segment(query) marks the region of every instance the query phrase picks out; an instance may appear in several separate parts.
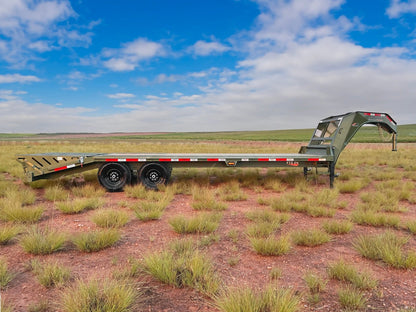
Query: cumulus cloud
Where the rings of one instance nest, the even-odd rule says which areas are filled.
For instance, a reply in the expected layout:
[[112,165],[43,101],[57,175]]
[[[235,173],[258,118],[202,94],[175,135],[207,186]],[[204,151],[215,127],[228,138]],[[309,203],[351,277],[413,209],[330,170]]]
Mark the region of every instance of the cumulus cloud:
[[135,96],[134,94],[128,93],[116,93],[114,94],[107,94],[107,97],[113,99],[123,99],[134,98]]
[[189,51],[195,55],[200,56],[206,56],[214,54],[220,54],[229,50],[230,50],[230,47],[226,46],[223,44],[217,41],[212,41],[208,42],[203,40],[199,40],[192,46],[188,49]]
[[155,57],[162,56],[166,54],[165,47],[160,43],[154,42],[149,40],[145,38],[139,38],[133,41],[123,44],[120,49],[104,49],[102,53],[103,60],[103,65],[107,68],[113,71],[131,71],[137,68],[142,61],[151,59]]
[[38,82],[42,80],[37,77],[32,75],[11,74],[10,74],[6,74],[4,75],[0,75],[0,84],[3,83],[21,83]]
[[406,1],[400,0],[391,0],[390,6],[388,7],[386,11],[387,15],[391,18],[397,18],[404,14],[409,13],[416,13],[416,0],[410,0]]
[[0,10],[0,34],[4,39],[0,44],[0,57],[7,62],[16,66],[24,66],[28,61],[36,58],[36,53],[41,53],[64,46],[64,47],[81,46],[88,46],[91,42],[92,32],[81,33],[77,30],[70,29],[70,26],[61,24],[61,22],[77,16],[68,0],[41,0],[37,1],[27,0],[14,0],[12,1],[1,1]]

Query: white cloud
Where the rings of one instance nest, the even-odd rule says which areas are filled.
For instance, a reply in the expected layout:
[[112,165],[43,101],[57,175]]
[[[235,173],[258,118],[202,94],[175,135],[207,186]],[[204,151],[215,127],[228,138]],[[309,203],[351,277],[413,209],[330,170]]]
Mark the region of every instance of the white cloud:
[[42,53],[56,48],[62,46],[68,47],[77,46],[88,46],[91,41],[92,32],[82,33],[77,30],[71,30],[71,24],[62,25],[61,22],[77,16],[68,0],[41,0],[37,1],[29,0],[15,0],[11,1],[3,0],[0,6],[0,35],[4,38],[3,43],[0,43],[0,58],[1,58],[17,67],[24,67],[28,61],[36,59],[36,53]]
[[128,93],[117,93],[115,94],[108,94],[107,97],[113,99],[123,99],[134,98],[135,96],[134,94]]
[[0,83],[21,83],[38,82],[42,80],[37,77],[32,75],[8,74],[4,74],[6,75],[0,75]]
[[189,49],[190,52],[198,56],[206,56],[214,54],[220,54],[229,50],[230,50],[230,47],[228,47],[215,40],[213,41],[208,42],[203,40],[199,40],[192,46]]
[[406,1],[400,0],[391,0],[390,6],[388,7],[386,11],[387,15],[391,18],[397,18],[404,14],[409,13],[416,13],[416,0],[410,0]]
[[123,44],[121,49],[104,49],[102,53],[103,63],[104,66],[113,71],[131,71],[135,69],[139,66],[140,62],[151,59],[155,57],[162,56],[166,54],[165,47],[160,43],[154,42],[149,40],[145,38],[139,38],[133,41]]

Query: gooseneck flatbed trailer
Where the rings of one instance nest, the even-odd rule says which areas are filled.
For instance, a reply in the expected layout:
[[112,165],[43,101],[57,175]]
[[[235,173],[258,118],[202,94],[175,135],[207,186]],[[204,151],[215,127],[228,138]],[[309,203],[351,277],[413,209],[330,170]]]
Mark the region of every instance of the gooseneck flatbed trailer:
[[107,153],[49,153],[17,155],[17,161],[22,164],[28,182],[44,179],[54,178],[98,168],[98,179],[101,185],[109,191],[121,191],[125,185],[130,183],[133,176],[137,176],[138,180],[148,188],[157,189],[158,185],[168,183],[173,168],[184,167],[277,167],[298,167],[303,168],[306,177],[309,168],[327,168],[329,173],[329,185],[333,187],[335,172],[335,166],[340,154],[362,125],[369,124],[376,125],[381,129],[391,134],[392,150],[397,150],[397,123],[386,113],[363,112],[358,111],[329,117],[319,122],[308,145],[301,147],[298,153],[294,154],[129,154]]

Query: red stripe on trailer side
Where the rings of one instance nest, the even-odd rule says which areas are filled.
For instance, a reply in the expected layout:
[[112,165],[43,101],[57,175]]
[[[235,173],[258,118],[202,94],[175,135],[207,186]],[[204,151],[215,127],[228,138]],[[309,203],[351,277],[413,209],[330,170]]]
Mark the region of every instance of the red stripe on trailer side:
[[55,167],[54,171],[59,171],[67,169],[67,166],[62,167],[56,168]]
[[308,161],[319,161],[319,158],[308,158]]
[[208,158],[207,161],[214,162],[219,161],[218,158]]
[[287,161],[287,158],[277,158],[276,161],[279,161],[277,162],[282,161],[284,162]]
[[169,158],[162,158],[158,160],[161,162],[171,162],[171,159]]
[[130,158],[126,159],[126,162],[138,162],[138,159],[137,158],[133,159],[134,158]]
[[177,161],[182,162],[190,162],[191,161],[190,158],[181,158]]
[[259,158],[256,160],[261,161],[269,161],[269,158]]
[[106,162],[118,162],[118,159],[105,159]]

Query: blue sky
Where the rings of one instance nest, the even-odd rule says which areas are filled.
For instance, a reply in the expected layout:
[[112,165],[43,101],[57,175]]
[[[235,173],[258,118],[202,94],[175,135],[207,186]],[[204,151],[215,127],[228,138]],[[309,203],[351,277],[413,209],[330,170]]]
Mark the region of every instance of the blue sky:
[[0,0],[0,132],[96,132],[257,130],[314,127],[320,118],[356,110],[389,112],[400,124],[416,123],[416,0],[199,0],[122,0],[118,1],[18,0]]

